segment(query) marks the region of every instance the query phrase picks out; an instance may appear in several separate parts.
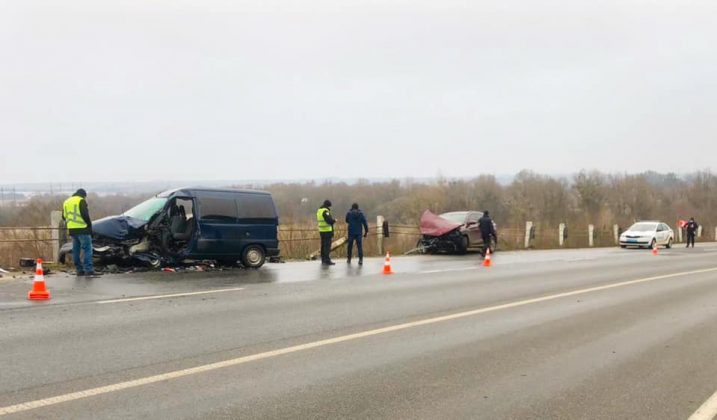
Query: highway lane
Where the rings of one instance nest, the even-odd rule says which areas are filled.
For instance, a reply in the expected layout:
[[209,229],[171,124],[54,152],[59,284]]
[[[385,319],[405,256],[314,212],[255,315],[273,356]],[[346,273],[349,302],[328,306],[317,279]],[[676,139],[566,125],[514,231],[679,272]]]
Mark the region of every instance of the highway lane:
[[[717,248],[709,244],[693,250],[664,250],[656,257],[644,251],[609,249],[500,253],[493,268],[479,268],[476,256],[394,258],[395,276],[378,276],[381,260],[370,260],[361,270],[340,265],[325,271],[311,262],[267,267],[267,271],[179,275],[138,275],[112,276],[87,283],[70,278],[57,279],[56,297],[49,305],[29,305],[16,293],[27,280],[0,283],[0,367],[0,408],[62,395],[65,401],[12,414],[8,418],[462,418],[688,418],[717,388],[717,365],[714,361],[717,335]],[[119,390],[117,384],[258,355],[266,357]],[[139,295],[193,292],[233,288],[228,292],[113,303],[99,301]],[[110,386],[105,392],[86,398],[67,398],[71,393]],[[277,355],[270,352],[309,344],[315,346]],[[633,279],[640,283],[612,286]],[[441,320],[456,313],[467,316]]]

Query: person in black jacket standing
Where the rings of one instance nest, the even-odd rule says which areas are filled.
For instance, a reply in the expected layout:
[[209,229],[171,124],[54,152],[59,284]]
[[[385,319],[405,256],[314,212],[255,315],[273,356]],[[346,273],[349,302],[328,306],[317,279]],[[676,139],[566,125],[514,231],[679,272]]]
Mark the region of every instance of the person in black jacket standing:
[[485,210],[482,217],[479,220],[479,228],[482,238],[484,249],[483,255],[485,256],[488,249],[490,249],[493,253],[493,249],[491,246],[491,238],[493,238],[497,244],[497,236],[494,224],[491,218],[488,210]]
[[691,243],[692,248],[694,248],[695,241],[695,237],[699,226],[696,222],[692,216],[685,226],[687,239],[687,247],[689,248]]
[[363,255],[362,238],[364,238],[368,235],[369,229],[366,217],[360,209],[358,204],[354,203],[346,216],[345,220],[348,225],[348,249],[347,264],[351,263],[353,248],[353,243],[356,241],[358,258],[359,258],[358,264],[363,265]]

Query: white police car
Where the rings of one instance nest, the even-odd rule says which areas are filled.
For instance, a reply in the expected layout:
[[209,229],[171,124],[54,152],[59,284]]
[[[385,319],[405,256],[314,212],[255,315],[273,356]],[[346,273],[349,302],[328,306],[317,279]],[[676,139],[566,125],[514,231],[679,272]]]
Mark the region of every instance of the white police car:
[[667,248],[671,248],[674,238],[674,232],[667,224],[657,221],[642,221],[634,224],[627,230],[620,235],[619,241],[621,248],[632,247],[641,247],[651,248],[655,246],[664,246]]

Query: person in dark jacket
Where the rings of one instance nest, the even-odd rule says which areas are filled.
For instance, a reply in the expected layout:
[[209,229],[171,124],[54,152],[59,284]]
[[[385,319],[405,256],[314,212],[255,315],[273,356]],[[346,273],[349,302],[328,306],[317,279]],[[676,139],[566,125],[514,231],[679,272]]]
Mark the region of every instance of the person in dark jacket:
[[686,233],[687,239],[687,245],[686,247],[690,248],[690,244],[694,248],[695,241],[695,237],[697,233],[699,226],[692,216],[685,226]]
[[497,244],[497,236],[494,224],[491,218],[488,210],[485,210],[482,217],[479,220],[479,228],[482,238],[484,249],[483,255],[485,255],[489,248],[493,253],[493,249],[491,246],[491,238],[493,238]]
[[97,275],[93,269],[92,222],[90,217],[86,199],[87,195],[86,191],[80,188],[69,198],[63,204],[63,217],[72,240],[73,245],[72,249],[73,261],[77,271],[77,276],[92,276]]
[[336,221],[331,214],[330,208],[332,205],[331,201],[325,200],[322,206],[317,211],[317,222],[321,240],[321,259],[323,265],[336,265],[330,258],[330,255],[332,240],[334,233],[334,225]]
[[358,258],[359,258],[358,264],[363,265],[363,255],[362,238],[364,238],[368,235],[369,229],[366,217],[360,209],[358,203],[353,203],[350,211],[346,215],[345,221],[348,226],[348,249],[347,264],[351,263],[353,248],[353,243],[356,242]]

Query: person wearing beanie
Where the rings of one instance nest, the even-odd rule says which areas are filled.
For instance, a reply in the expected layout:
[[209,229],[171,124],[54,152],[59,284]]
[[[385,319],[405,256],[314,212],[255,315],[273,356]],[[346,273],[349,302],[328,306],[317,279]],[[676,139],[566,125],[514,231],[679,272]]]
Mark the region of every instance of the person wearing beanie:
[[365,215],[359,208],[359,204],[355,203],[351,205],[351,210],[346,215],[345,221],[348,225],[348,249],[347,264],[351,263],[353,248],[353,243],[356,242],[358,258],[358,264],[363,265],[363,254],[362,239],[368,235],[369,229]]
[[330,255],[332,240],[334,233],[334,225],[336,221],[332,216],[330,208],[332,205],[331,201],[325,200],[321,207],[317,211],[317,222],[321,240],[321,259],[322,265],[335,265],[335,263],[331,260]]
[[686,233],[687,239],[687,243],[686,247],[689,248],[691,244],[692,248],[694,248],[696,234],[697,234],[699,226],[693,217],[691,217],[685,226]]
[[92,276],[96,275],[93,267],[92,256],[93,258],[92,235],[92,222],[90,217],[86,199],[87,195],[86,191],[80,187],[71,197],[64,201],[63,206],[63,217],[72,240],[73,247],[72,248],[73,261],[77,271],[77,276]]
[[497,235],[493,221],[491,218],[488,210],[484,210],[483,215],[478,222],[484,248],[483,253],[484,256],[489,248],[493,253],[493,249],[491,246],[491,240],[493,239],[497,245]]

